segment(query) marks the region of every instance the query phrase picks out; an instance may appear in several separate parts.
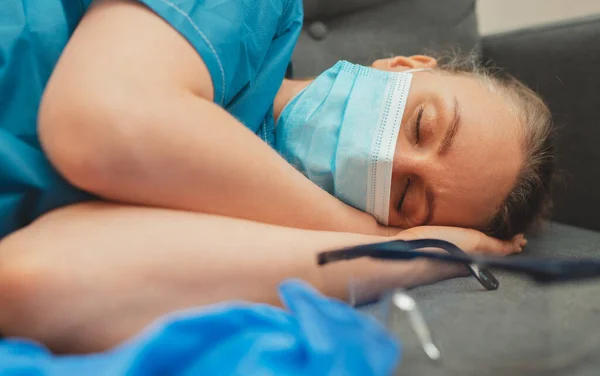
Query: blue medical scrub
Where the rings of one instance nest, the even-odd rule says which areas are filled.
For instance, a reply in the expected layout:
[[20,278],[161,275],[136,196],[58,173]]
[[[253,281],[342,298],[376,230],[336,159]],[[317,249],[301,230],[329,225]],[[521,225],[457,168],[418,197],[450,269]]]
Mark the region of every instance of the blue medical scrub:
[[[94,198],[68,184],[52,167],[40,146],[37,134],[36,119],[41,96],[50,74],[67,42],[92,0],[1,0],[0,8],[0,238],[30,223],[44,213],[58,207]],[[202,57],[210,72],[214,86],[214,100],[269,144],[273,145],[274,127],[272,103],[283,79],[300,30],[303,16],[301,0],[138,0],[150,8],[185,37]]]

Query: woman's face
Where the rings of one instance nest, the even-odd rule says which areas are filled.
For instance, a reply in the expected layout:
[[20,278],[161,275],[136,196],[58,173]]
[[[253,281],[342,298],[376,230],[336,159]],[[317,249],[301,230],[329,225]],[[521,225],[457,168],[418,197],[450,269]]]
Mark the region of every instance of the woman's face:
[[[493,212],[503,201],[515,183],[523,161],[521,146],[522,134],[517,116],[510,102],[479,79],[466,75],[441,73],[433,71],[421,71],[414,74],[398,138],[394,159],[389,221],[389,225],[405,228],[428,224],[480,228],[484,228]],[[373,68],[399,71],[415,68],[435,66],[435,60],[420,56],[408,58],[400,57],[375,61]]]

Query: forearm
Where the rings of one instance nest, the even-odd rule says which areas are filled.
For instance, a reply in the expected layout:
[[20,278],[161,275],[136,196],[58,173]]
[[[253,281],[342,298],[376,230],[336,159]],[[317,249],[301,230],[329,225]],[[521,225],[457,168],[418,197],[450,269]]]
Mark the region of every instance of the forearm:
[[144,124],[142,131],[116,138],[110,135],[95,137],[94,142],[98,150],[104,150],[101,165],[90,168],[79,182],[80,187],[107,199],[151,206],[179,209],[249,219],[262,222],[300,228],[365,233],[376,233],[380,229],[373,218],[344,204],[315,185],[295,170],[262,141],[219,107],[200,98],[187,95],[175,98],[164,104],[169,110],[153,113]]
[[379,229],[373,218],[344,204],[309,181],[286,162],[273,150],[236,120],[219,107],[202,99],[189,95],[174,99],[168,105],[170,110],[154,114],[153,118],[147,122],[139,139],[131,144],[110,140],[103,147],[110,155],[119,156],[105,168],[112,172],[92,187],[95,193],[110,199],[160,207],[173,208],[248,219],[268,223],[299,228],[366,233],[374,233]]
[[0,251],[1,298],[3,311],[0,315],[0,329],[5,334],[31,337],[49,344],[58,351],[93,351],[113,345],[136,333],[156,318],[170,311],[231,300],[277,303],[276,286],[286,278],[302,278],[329,295],[346,298],[350,279],[359,279],[375,286],[372,295],[394,286],[407,286],[430,281],[442,277],[422,261],[391,263],[362,259],[321,267],[316,265],[316,254],[321,251],[383,240],[375,236],[294,229],[208,215],[153,209],[96,204],[64,209],[50,214],[3,242]]
[[125,1],[100,1],[84,18],[67,47],[48,85],[41,107],[39,119],[40,139],[50,159],[60,172],[76,186],[108,199],[129,203],[210,213],[300,228],[369,233],[377,233],[380,229],[373,218],[342,203],[317,187],[286,163],[277,153],[234,118],[212,102],[211,78],[206,67],[198,55],[178,33],[142,5]]

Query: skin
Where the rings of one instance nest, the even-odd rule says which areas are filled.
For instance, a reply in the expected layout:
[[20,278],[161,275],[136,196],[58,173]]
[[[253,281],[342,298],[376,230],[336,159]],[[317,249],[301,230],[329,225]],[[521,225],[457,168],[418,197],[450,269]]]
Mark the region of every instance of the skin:
[[[277,153],[221,108],[213,104],[212,80],[206,66],[193,47],[165,22],[139,3],[120,0],[98,1],[86,15],[68,44],[48,84],[40,107],[39,136],[48,158],[72,185],[112,201],[222,215],[299,228],[383,235],[396,232],[378,225],[372,217],[341,202],[320,189],[283,160]],[[390,223],[395,227],[407,228],[425,224],[427,207],[425,197],[426,187],[435,193],[436,203],[429,224],[481,228],[496,206],[503,200],[515,179],[518,168],[518,137],[511,131],[518,127],[504,98],[490,91],[473,78],[420,72],[415,74],[397,146]],[[455,95],[461,106],[462,123],[455,144],[443,158],[432,153],[449,121],[449,100]],[[401,57],[376,61],[373,66],[378,69],[401,70],[435,66],[435,60],[421,56]],[[308,82],[297,83],[285,81],[275,100],[275,112],[279,113],[288,100]],[[419,146],[411,142],[411,122],[426,101],[422,141]],[[400,214],[397,209],[407,182],[412,177],[410,186]],[[136,29],[147,30],[142,36]]]
[[211,77],[201,57],[181,35],[154,13],[137,2],[121,0],[98,0],[85,15],[65,49],[46,87],[38,117],[38,134],[45,152],[52,164],[72,185],[110,201],[147,206],[214,214],[298,228],[382,235],[390,234],[390,230],[381,226],[369,215],[343,203],[322,190],[297,171],[256,135],[223,109],[213,103],[213,89]]
[[[471,75],[448,74],[435,70],[437,63],[432,57],[417,55],[408,57],[400,56],[375,61],[371,66],[382,71],[402,71],[418,69],[429,70],[414,72],[396,146],[393,169],[389,224],[396,227],[409,228],[425,225],[439,225],[481,229],[485,228],[494,211],[502,202],[513,186],[523,162],[521,125],[515,113],[512,103],[481,80]],[[283,84],[274,103],[277,116],[288,101],[313,81],[288,81]],[[447,133],[455,119],[455,102],[460,116],[451,142],[441,148]],[[417,137],[417,120],[420,124]]]
[[[408,100],[398,138],[394,160],[389,221],[391,225],[406,228],[429,224],[455,226],[481,229],[485,228],[493,212],[503,201],[515,183],[523,161],[521,125],[511,103],[500,93],[495,91],[481,80],[471,75],[446,74],[433,70],[414,73]],[[436,60],[425,56],[414,56],[409,58],[399,57],[377,61],[372,65],[379,69],[397,71],[418,68],[436,68]],[[454,135],[446,145],[444,139],[451,128]],[[458,119],[455,129],[451,124]],[[455,118],[455,110],[459,113],[459,118]]]
[[[453,242],[467,252],[505,255],[520,251],[526,243],[522,236],[506,242],[491,238],[476,230],[451,227],[421,226],[404,231],[378,226],[373,218],[340,202],[308,181],[227,112],[212,103],[212,82],[202,59],[181,36],[150,11],[134,1],[100,0],[84,17],[63,54],[46,89],[39,115],[39,134],[46,152],[58,170],[73,184],[106,199],[57,209],[0,241],[0,333],[33,338],[60,352],[85,352],[103,350],[129,338],[158,317],[173,310],[206,305],[233,299],[276,304],[276,285],[288,277],[300,277],[330,295],[346,299],[349,278],[356,277],[373,282],[372,296],[394,286],[410,286],[464,274],[464,270],[421,262],[391,263],[362,259],[321,268],[316,265],[315,255],[321,251],[387,240],[389,235],[399,239],[437,238]],[[293,95],[294,82],[281,88],[282,95]]]
[[[134,335],[157,318],[169,312],[232,300],[279,304],[276,286],[287,278],[301,278],[330,296],[348,299],[349,280],[362,281],[360,298],[368,300],[393,287],[409,287],[467,274],[464,268],[421,260],[401,262],[378,261],[365,258],[319,266],[315,262],[318,252],[362,244],[389,241],[389,237],[298,229],[199,213],[97,202],[73,205],[50,212],[29,226],[12,234],[0,242],[0,330],[4,335],[32,338],[61,353],[102,351]],[[423,226],[398,233],[394,238],[405,240],[436,237],[452,242],[467,252],[502,256],[517,252],[523,243],[499,241],[474,230]],[[475,281],[471,281],[473,288],[480,288]]]

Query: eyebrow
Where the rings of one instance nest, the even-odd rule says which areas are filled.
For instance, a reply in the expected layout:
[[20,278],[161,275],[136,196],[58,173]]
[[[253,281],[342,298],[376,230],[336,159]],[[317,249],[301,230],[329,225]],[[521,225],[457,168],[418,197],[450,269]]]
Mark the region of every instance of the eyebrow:
[[447,154],[453,143],[456,135],[460,127],[461,123],[461,111],[459,103],[456,97],[454,97],[454,107],[453,105],[454,112],[452,121],[445,134],[438,151],[438,155],[441,156]]

